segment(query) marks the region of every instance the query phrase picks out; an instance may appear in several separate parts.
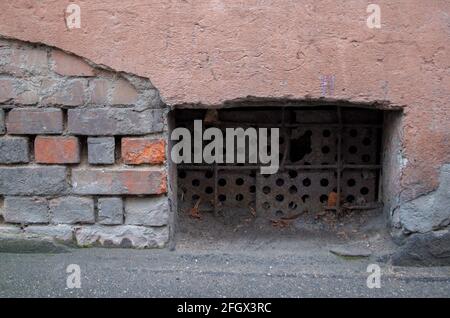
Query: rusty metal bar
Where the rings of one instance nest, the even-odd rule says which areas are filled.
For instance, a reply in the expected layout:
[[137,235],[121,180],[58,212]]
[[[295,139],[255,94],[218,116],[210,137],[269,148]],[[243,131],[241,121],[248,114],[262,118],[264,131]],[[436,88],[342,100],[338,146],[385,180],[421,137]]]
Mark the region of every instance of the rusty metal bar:
[[[326,123],[322,122],[312,123],[302,123],[288,124],[283,126],[282,123],[276,124],[255,123],[245,122],[239,123],[241,122],[217,122],[214,126],[221,127],[228,127],[232,126],[243,127],[251,127],[274,128],[283,128],[283,127],[287,128],[310,127],[318,127],[316,126],[322,127],[325,125],[328,127],[343,127],[348,128],[346,127],[357,128],[382,128],[382,125],[376,124],[350,124],[348,123],[340,125],[339,123]],[[186,121],[187,124],[191,122]]]
[[343,164],[342,169],[360,169],[365,170],[363,169],[371,170],[375,170],[380,169],[383,167],[380,165],[344,165]]
[[213,183],[214,185],[214,189],[213,208],[213,210],[214,214],[217,218],[218,214],[217,202],[218,198],[218,175],[217,164],[215,163],[213,167],[214,171],[213,172],[214,176],[213,174],[214,181]]
[[[312,165],[290,164],[285,166],[294,169],[332,169],[337,167],[337,165]],[[217,168],[222,170],[227,169],[259,169],[262,165],[217,165]],[[177,168],[197,170],[196,169],[214,170],[214,165],[192,165],[178,164]],[[347,169],[379,169],[383,166],[376,164],[372,165],[342,165],[342,168]]]
[[[261,168],[261,165],[244,165],[240,166],[232,165],[218,165],[214,166],[210,165],[178,165],[178,168],[189,170],[215,170],[213,169],[222,170],[257,170]],[[324,169],[322,170],[333,169],[337,169],[339,166],[339,164],[335,165],[301,165],[289,164],[284,166],[285,169],[296,170],[317,170]],[[365,170],[377,170],[383,167],[380,165],[340,165],[341,170]]]
[[[290,164],[285,166],[286,169],[297,170],[314,170],[325,169],[323,170],[332,169],[336,169],[338,165],[300,165]],[[244,165],[240,166],[230,165],[217,165],[217,170],[256,170],[260,169],[261,165]],[[215,168],[210,165],[178,165],[179,168],[189,170],[212,170]],[[378,167],[372,166],[373,169],[377,169]],[[371,167],[369,164],[367,167]]]
[[337,113],[339,126],[338,127],[338,139],[337,160],[337,189],[336,212],[340,212],[341,190],[341,185],[342,157],[342,114],[341,109],[338,105],[337,108]]
[[332,169],[336,169],[337,167],[337,165],[301,165],[289,164],[291,165],[286,165],[286,169],[297,170],[314,170],[325,169],[323,170]]
[[288,146],[286,146],[288,142],[289,139],[290,141],[290,134],[289,137],[285,127],[285,109],[283,106],[282,113],[282,126],[283,136],[285,144],[285,147],[281,164],[280,165],[281,170],[283,170],[285,165],[286,159],[288,155]]
[[[378,179],[377,178],[378,188],[377,197],[376,199],[379,204],[382,204],[382,198],[384,189],[383,188],[383,182],[381,182],[383,176],[383,172],[382,165],[380,165],[380,167],[377,173]],[[384,137],[384,133],[383,128],[384,128],[385,116],[383,116],[382,123],[383,123],[379,129],[379,133],[378,131],[379,137],[378,144],[376,150],[376,152],[381,156],[379,157],[378,158],[379,162],[382,162],[382,156],[381,158],[382,149],[382,145]]]

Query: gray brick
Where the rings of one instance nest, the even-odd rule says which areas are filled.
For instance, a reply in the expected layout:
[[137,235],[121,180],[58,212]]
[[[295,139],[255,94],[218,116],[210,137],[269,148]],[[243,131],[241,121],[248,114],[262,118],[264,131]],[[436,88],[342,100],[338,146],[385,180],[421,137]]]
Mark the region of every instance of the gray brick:
[[22,223],[26,224],[39,223],[48,223],[49,219],[48,210],[48,203],[45,198],[33,197],[21,197],[7,196],[4,203],[5,207],[4,212],[4,218],[7,223]]
[[73,229],[71,225],[61,224],[55,225],[34,225],[28,226],[23,230],[27,234],[31,234],[34,236],[49,237],[55,239],[59,241],[67,242],[71,242],[73,239]]
[[63,197],[54,199],[50,201],[50,212],[52,223],[58,224],[61,223],[65,224],[84,223],[95,223],[94,206],[94,202],[92,198],[88,198],[78,197],[68,196],[70,197]]
[[20,235],[22,232],[20,225],[2,224],[0,224],[0,237],[4,235]]
[[160,226],[166,225],[168,222],[169,209],[168,208],[168,199],[164,195],[159,197],[137,198],[127,198],[125,202],[125,223],[132,225]]
[[13,163],[29,163],[29,155],[28,138],[20,137],[2,137],[0,140],[0,163],[10,164]]
[[129,108],[96,108],[94,109],[72,109],[68,111],[68,130],[70,134],[85,135],[104,135],[108,136],[115,135],[139,135],[157,132],[161,132],[164,126],[163,121],[163,111],[160,109],[150,109],[139,112]]
[[87,142],[88,144],[88,162],[91,164],[114,164],[115,158],[115,141],[114,137],[89,137]]
[[50,195],[59,194],[65,191],[67,186],[66,180],[67,168],[60,166],[40,166],[38,167],[0,167],[0,194],[9,195]]
[[159,194],[167,192],[166,175],[164,171],[152,169],[125,169],[121,170],[115,169],[74,168],[72,171],[72,185],[74,194],[87,195],[120,195],[125,194],[132,195]]
[[5,114],[3,109],[0,109],[0,134],[4,134],[5,132]]
[[10,111],[7,117],[6,126],[9,134],[60,134],[63,130],[63,120],[62,111],[58,109],[47,108],[43,109],[17,108]]
[[116,225],[123,224],[123,202],[121,198],[115,197],[117,198],[98,198],[98,221],[100,224],[111,225]]

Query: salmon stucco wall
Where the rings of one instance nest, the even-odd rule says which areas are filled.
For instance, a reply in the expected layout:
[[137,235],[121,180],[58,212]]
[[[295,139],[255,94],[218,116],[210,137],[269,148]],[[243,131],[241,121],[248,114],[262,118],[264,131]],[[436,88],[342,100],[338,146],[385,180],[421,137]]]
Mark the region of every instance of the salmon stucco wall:
[[[163,102],[170,106],[189,104],[218,106],[227,101],[250,97],[339,100],[366,103],[380,103],[385,108],[403,108],[402,129],[402,149],[399,204],[410,203],[417,198],[447,190],[438,189],[444,166],[450,159],[450,0],[370,0],[335,1],[331,0],[200,0],[196,1],[188,0],[75,0],[18,0],[0,2],[0,35],[57,47],[88,59],[99,65],[105,65],[116,71],[131,73],[148,78],[159,91]],[[81,28],[67,29],[65,22],[65,10],[72,2],[81,8]],[[381,28],[368,28],[366,21],[369,15],[367,8],[370,3],[379,4],[381,11]],[[324,80],[333,78],[333,88],[324,90]]]

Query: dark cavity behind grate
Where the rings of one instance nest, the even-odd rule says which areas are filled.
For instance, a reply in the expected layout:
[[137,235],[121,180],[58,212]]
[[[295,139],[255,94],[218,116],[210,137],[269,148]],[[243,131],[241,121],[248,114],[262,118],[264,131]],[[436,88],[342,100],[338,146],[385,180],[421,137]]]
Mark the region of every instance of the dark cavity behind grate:
[[[261,175],[257,166],[250,164],[229,164],[219,165],[195,164],[178,166],[178,196],[180,209],[187,211],[200,200],[199,210],[225,213],[230,209],[255,209],[258,215],[276,216],[308,210],[312,212],[327,209],[338,210],[344,207],[348,209],[358,209],[373,205],[378,199],[380,147],[382,118],[380,111],[345,107],[328,107],[297,108],[293,107],[278,108],[224,109],[217,111],[218,115],[215,122],[204,123],[204,130],[208,127],[217,127],[225,133],[225,128],[241,127],[245,129],[249,127],[278,127],[280,131],[280,169],[275,175]],[[204,120],[206,110],[177,110],[175,114],[175,127],[188,127],[192,131],[194,119]],[[330,194],[337,191],[339,199],[335,206],[328,206]]]

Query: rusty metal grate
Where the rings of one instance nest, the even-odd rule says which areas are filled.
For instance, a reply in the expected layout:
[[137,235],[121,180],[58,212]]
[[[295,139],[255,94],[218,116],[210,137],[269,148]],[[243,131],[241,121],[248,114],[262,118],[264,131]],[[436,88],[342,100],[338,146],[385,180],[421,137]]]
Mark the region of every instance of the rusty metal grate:
[[[280,127],[280,169],[276,175],[260,175],[258,165],[215,165],[195,164],[178,166],[178,196],[180,209],[187,210],[200,200],[200,210],[217,212],[229,209],[255,209],[258,215],[277,216],[293,212],[316,211],[327,209],[339,211],[343,208],[350,209],[363,209],[372,208],[377,204],[380,167],[380,147],[382,120],[381,111],[344,107],[326,107],[297,108],[293,107],[279,108],[223,109],[218,111],[217,121],[204,127],[217,127],[223,129],[227,127]],[[203,119],[206,113],[202,110],[180,110],[175,118],[176,126],[192,129],[193,119]],[[329,206],[329,196],[334,191],[341,199],[333,206]]]

